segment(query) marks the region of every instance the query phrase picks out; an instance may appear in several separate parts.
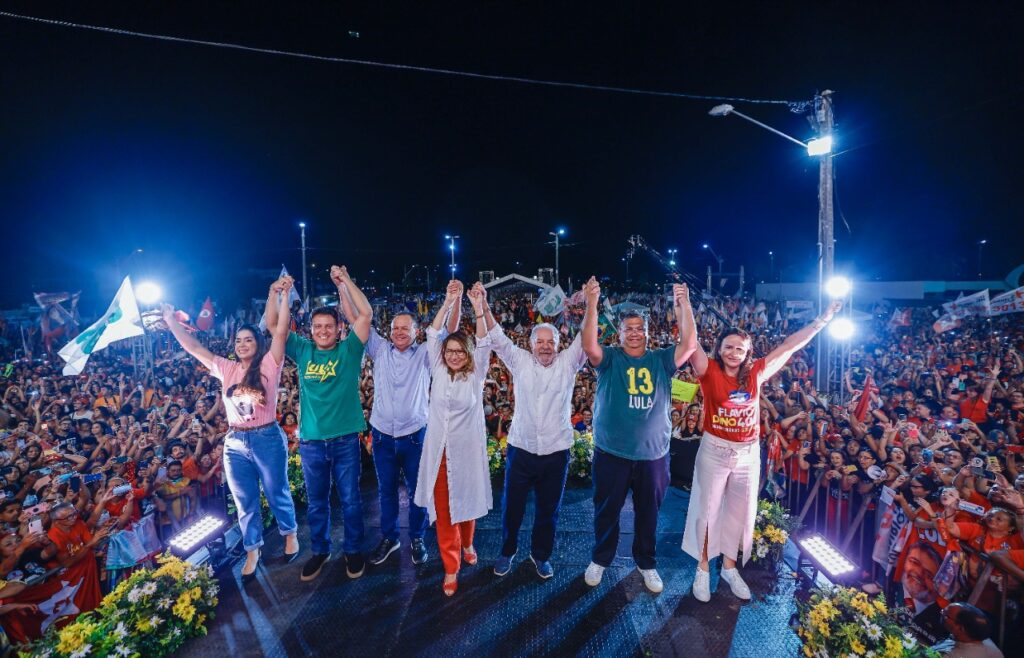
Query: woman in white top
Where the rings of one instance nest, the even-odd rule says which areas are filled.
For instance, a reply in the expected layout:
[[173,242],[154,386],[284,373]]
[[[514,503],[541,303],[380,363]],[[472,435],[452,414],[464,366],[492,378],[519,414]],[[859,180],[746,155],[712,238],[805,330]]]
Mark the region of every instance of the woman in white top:
[[477,340],[463,331],[452,333],[441,342],[440,332],[444,319],[462,298],[462,284],[454,281],[449,286],[444,302],[426,333],[432,378],[428,418],[414,502],[427,509],[430,521],[435,522],[440,554],[445,568],[444,593],[450,597],[457,589],[457,576],[463,557],[470,566],[478,561],[472,545],[476,519],[486,515],[493,505],[486,447],[486,431],[482,400],[483,383],[487,373],[491,350],[483,315],[483,299],[479,291],[470,291],[469,295],[475,315]]

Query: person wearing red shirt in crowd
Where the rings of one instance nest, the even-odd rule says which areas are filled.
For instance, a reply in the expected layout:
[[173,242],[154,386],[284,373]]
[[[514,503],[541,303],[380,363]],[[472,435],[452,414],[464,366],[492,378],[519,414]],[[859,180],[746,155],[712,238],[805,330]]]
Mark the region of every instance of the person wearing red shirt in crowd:
[[52,525],[48,532],[49,539],[57,546],[57,554],[56,559],[61,567],[67,567],[77,563],[84,558],[92,555],[92,549],[110,533],[109,525],[101,527],[94,533],[90,530],[86,523],[79,518],[77,509],[70,503],[61,503],[52,508],[51,515]]
[[842,305],[834,301],[817,320],[791,335],[763,359],[753,359],[751,335],[739,328],[728,328],[719,335],[711,360],[699,344],[698,335],[687,288],[683,284],[678,300],[682,307],[681,343],[692,352],[689,361],[699,382],[704,402],[704,433],[697,457],[682,549],[699,560],[693,586],[694,597],[703,603],[710,600],[709,558],[725,554],[721,576],[738,598],[750,599],[750,591],[735,567],[741,549],[745,562],[752,553],[754,523],[756,515],[760,468],[759,429],[760,385],[779,372],[794,354],[805,347],[829,322]]
[[997,366],[989,370],[990,376],[986,379],[986,387],[982,393],[978,384],[969,384],[966,389],[967,397],[959,404],[959,413],[961,418],[970,420],[977,424],[985,423],[988,419],[988,408],[994,386],[1001,369]]

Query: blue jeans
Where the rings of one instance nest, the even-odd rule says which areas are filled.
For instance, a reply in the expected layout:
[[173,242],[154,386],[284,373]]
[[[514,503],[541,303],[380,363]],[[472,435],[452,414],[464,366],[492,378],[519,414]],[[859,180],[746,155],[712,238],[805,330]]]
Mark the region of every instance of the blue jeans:
[[405,436],[393,437],[372,429],[373,441],[373,458],[378,481],[380,505],[380,521],[382,538],[394,541],[399,541],[398,517],[399,509],[399,468],[403,472],[409,501],[409,531],[410,539],[422,538],[429,522],[426,509],[414,504],[419,465],[425,433],[425,427],[416,432]]
[[331,514],[330,495],[332,483],[337,487],[342,506],[344,527],[343,550],[345,554],[361,554],[364,538],[364,525],[359,483],[361,472],[361,447],[358,434],[354,433],[331,439],[316,441],[302,441],[299,447],[308,500],[307,520],[310,527],[312,551],[316,554],[329,554],[331,550]]
[[231,429],[225,437],[224,452],[224,467],[229,487],[237,507],[243,545],[246,550],[252,550],[263,545],[263,527],[260,509],[260,485],[277,522],[280,533],[286,535],[295,533],[297,528],[295,510],[287,477],[287,438],[280,426],[276,424],[254,430]]

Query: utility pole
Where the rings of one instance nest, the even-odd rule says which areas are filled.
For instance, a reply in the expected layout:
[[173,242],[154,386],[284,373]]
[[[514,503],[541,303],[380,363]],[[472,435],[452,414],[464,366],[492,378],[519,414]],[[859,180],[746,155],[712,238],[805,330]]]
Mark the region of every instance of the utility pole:
[[302,272],[302,288],[303,304],[308,300],[307,291],[307,256],[305,231],[306,225],[304,221],[299,223],[301,238]]
[[[834,270],[834,255],[835,247],[834,238],[833,169],[832,154],[829,152],[819,156],[819,206],[818,229],[818,310],[820,314],[823,310],[825,282],[831,278]],[[834,124],[831,91],[826,89],[815,96],[815,115],[819,139],[831,139]],[[820,332],[816,339],[816,389],[828,392],[826,375],[823,368],[824,362],[825,340]]]

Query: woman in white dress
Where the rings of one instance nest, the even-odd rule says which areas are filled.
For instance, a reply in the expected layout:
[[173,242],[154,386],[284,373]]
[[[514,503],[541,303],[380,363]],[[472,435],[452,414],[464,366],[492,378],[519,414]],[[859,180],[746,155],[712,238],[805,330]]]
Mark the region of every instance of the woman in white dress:
[[455,332],[440,340],[440,331],[446,317],[461,300],[462,284],[454,281],[449,285],[446,297],[431,326],[426,331],[432,378],[428,418],[414,502],[427,509],[430,521],[435,523],[440,555],[446,572],[442,591],[451,597],[457,589],[457,575],[463,559],[469,566],[477,563],[477,555],[473,547],[475,519],[485,516],[492,507],[492,495],[486,447],[486,431],[482,400],[483,384],[487,374],[491,351],[484,318],[482,295],[477,291],[468,292],[475,316],[477,340],[462,330]]

